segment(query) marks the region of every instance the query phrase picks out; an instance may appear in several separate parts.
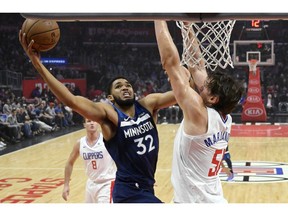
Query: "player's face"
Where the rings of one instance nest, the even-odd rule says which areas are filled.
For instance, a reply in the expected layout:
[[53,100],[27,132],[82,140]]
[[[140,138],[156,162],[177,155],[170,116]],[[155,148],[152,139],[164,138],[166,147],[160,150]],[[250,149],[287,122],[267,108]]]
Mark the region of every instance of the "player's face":
[[97,131],[99,127],[99,124],[97,122],[87,119],[86,118],[84,126],[87,130],[88,131]]
[[135,98],[134,91],[132,85],[125,79],[118,79],[114,81],[112,85],[112,89],[111,93],[113,97],[115,103],[117,104],[121,107],[122,106],[130,106],[134,104]]
[[209,107],[211,107],[210,101],[209,100],[211,96],[210,89],[208,87],[208,80],[205,80],[204,84],[203,85],[199,90],[199,93],[203,100],[205,105]]

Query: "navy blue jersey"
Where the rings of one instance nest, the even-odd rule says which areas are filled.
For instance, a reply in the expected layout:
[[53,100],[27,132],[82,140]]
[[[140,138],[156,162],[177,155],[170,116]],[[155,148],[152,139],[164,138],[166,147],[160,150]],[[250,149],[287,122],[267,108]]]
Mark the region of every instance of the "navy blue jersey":
[[114,137],[108,141],[105,141],[106,148],[115,162],[117,167],[116,179],[115,184],[120,183],[130,183],[135,184],[143,188],[152,189],[155,182],[154,175],[155,174],[158,157],[159,145],[159,140],[156,125],[150,112],[142,106],[136,101],[135,104],[135,115],[133,118],[126,115],[114,106],[114,108],[118,114],[118,126],[117,131]]

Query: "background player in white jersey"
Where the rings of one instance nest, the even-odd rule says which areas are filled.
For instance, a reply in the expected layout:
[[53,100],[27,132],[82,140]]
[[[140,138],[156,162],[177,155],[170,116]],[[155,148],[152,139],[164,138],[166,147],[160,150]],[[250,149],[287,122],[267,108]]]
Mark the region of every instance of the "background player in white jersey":
[[87,177],[85,201],[87,203],[112,203],[112,192],[115,178],[116,168],[115,163],[106,149],[103,140],[103,136],[99,129],[100,127],[98,123],[91,120],[85,119],[84,126],[86,129],[86,135],[76,142],[70,155],[65,167],[65,179],[64,186],[62,194],[63,199],[67,201],[68,196],[70,192],[70,185],[69,185],[73,169],[73,166],[75,162],[80,156],[84,162],[85,170]]
[[[174,93],[177,101],[183,112],[183,118],[175,138],[174,144],[171,181],[174,189],[174,203],[227,203],[227,200],[224,198],[221,183],[218,175],[224,153],[227,146],[230,133],[232,120],[229,114],[236,106],[242,95],[243,90],[240,82],[236,81],[231,77],[224,73],[216,72],[207,73],[203,63],[202,69],[192,68],[188,68],[192,76],[199,93],[190,87],[189,80],[186,74],[187,70],[183,65],[181,67],[179,54],[170,34],[167,25],[166,21],[155,21],[155,29],[157,41],[163,67],[167,73]],[[191,49],[196,49],[199,47],[192,47]]]

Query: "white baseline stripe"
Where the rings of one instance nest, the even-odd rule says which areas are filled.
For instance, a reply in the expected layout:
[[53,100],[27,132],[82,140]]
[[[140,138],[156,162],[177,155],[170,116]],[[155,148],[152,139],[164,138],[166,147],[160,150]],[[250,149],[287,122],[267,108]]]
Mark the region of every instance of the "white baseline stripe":
[[[64,168],[39,168],[33,167],[35,168],[31,167],[33,168],[29,167],[28,168],[26,167],[7,167],[9,168],[5,167],[0,167],[0,170],[64,170]],[[73,168],[73,170],[84,170],[84,168]]]
[[[64,168],[45,168],[29,167],[0,167],[0,170],[64,170]],[[170,169],[157,169],[156,173],[157,172],[169,172],[172,170]],[[73,170],[84,170],[84,168],[73,168]]]

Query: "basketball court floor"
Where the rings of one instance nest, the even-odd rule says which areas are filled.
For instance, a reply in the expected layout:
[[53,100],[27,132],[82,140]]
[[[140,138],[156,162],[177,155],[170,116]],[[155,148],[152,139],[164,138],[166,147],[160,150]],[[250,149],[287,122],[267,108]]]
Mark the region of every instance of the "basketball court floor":
[[[233,124],[229,146],[235,173],[235,179],[231,182],[226,182],[227,177],[223,171],[220,175],[225,196],[229,203],[288,203],[288,126],[283,123],[272,125],[251,125]],[[5,153],[0,156],[0,203],[67,203],[61,197],[63,186],[64,166],[75,141],[86,133],[83,129],[79,128],[60,136],[47,137],[37,143]],[[173,189],[170,182],[173,140],[179,124],[158,124],[159,136],[161,142],[157,169],[155,191],[157,196],[166,203],[171,203],[173,196]],[[71,190],[68,203],[83,203],[86,179],[82,162],[79,158],[75,163],[71,181]]]

